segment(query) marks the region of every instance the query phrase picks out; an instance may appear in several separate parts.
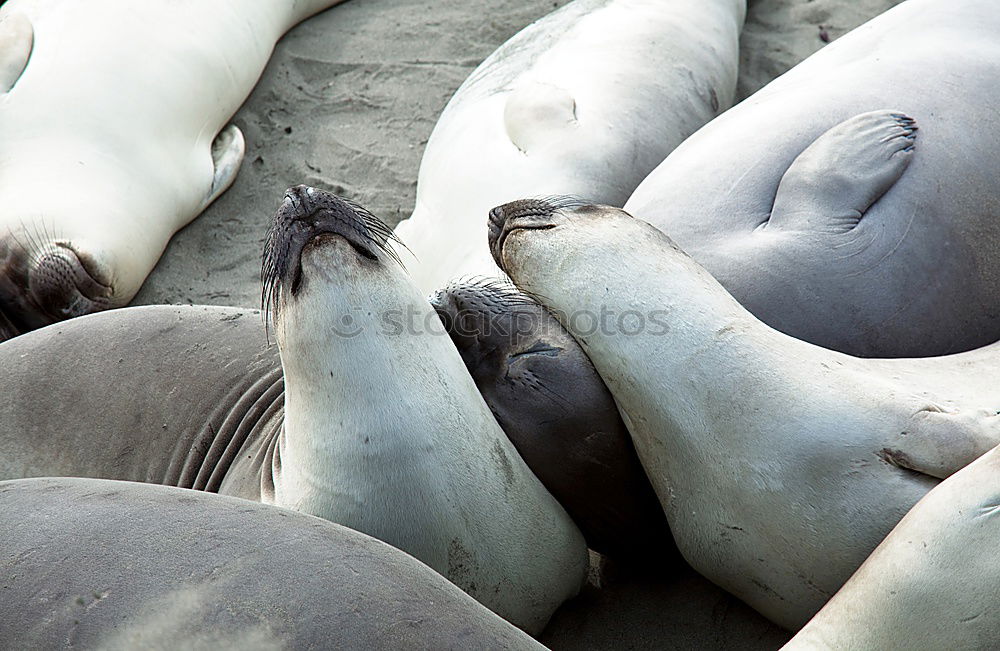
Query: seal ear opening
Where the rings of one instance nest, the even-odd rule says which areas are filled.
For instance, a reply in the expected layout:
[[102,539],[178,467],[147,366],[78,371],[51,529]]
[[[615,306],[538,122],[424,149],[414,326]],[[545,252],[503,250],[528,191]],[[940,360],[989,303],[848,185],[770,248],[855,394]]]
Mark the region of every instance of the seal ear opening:
[[0,12],[0,93],[8,93],[19,79],[27,65],[33,48],[33,27],[30,21],[24,14],[17,12]]

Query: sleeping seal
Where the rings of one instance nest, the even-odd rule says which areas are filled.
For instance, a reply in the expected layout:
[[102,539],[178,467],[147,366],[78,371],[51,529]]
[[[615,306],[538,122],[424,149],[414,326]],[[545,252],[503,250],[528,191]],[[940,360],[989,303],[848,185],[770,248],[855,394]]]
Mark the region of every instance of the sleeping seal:
[[[638,189],[626,206],[674,238],[728,288],[738,300],[769,325],[816,344],[864,356],[925,355],[963,349],[1000,339],[1000,320],[992,306],[1000,281],[1000,194],[990,174],[995,149],[1000,148],[995,129],[966,129],[965,124],[992,124],[991,102],[979,102],[976,93],[988,98],[1000,88],[989,81],[1000,74],[998,42],[991,27],[998,19],[992,5],[967,1],[938,5],[923,0],[907,3],[836,42],[751,99],[712,122],[675,151]],[[534,399],[532,387],[520,387],[510,400]],[[503,379],[477,379],[484,394]],[[937,83],[956,85],[954,94],[935,91]],[[916,120],[891,108],[899,99]],[[920,75],[909,74],[916,60],[922,61]]]
[[908,360],[854,358],[783,335],[754,318],[717,281],[656,228],[612,207],[528,200],[497,207],[491,214],[490,244],[498,262],[520,288],[540,298],[582,346],[613,395],[663,507],[680,551],[696,570],[782,626],[793,629],[802,625],[833,595],[910,507],[938,482],[999,444],[1000,344],[953,356]]
[[990,649],[1000,640],[1000,613],[997,609],[997,587],[1000,582],[1000,559],[995,550],[1000,534],[1000,449],[993,450],[939,484],[913,507],[837,594],[784,648],[789,649],[885,649],[889,648],[966,649]]
[[887,357],[939,355],[976,348],[1000,339],[1000,313],[994,308],[1000,288],[1000,190],[993,171],[1000,144],[1000,123],[994,108],[1000,101],[1000,17],[992,0],[908,0],[842,37],[698,132],[677,149],[637,188],[624,209],[666,232],[759,319],[792,336],[853,355]]
[[596,202],[621,205],[645,176],[678,144],[732,103],[736,84],[739,33],[746,10],[746,0],[575,0],[518,33],[483,62],[461,86],[445,108],[428,141],[419,170],[414,214],[395,228],[417,260],[407,261],[417,287],[426,292],[434,291],[453,278],[470,275],[496,276],[481,216],[498,203],[535,194],[575,194]]
[[244,156],[244,139],[236,125],[224,126],[255,85],[277,40],[294,24],[340,0],[187,0],[132,2],[128,0],[9,0],[0,6],[0,339],[63,319],[125,304],[134,296],[172,236],[232,184]]
[[[257,324],[252,328],[254,344],[248,344],[248,319],[223,308],[143,308],[175,311],[177,316],[143,323],[141,318],[94,315],[54,325],[44,331],[0,344],[0,355],[13,361],[28,354],[32,364],[16,363],[3,367],[8,388],[0,400],[0,478],[64,475],[125,479],[192,487],[270,503],[337,522],[391,543],[430,565],[500,615],[531,633],[538,633],[558,605],[578,591],[586,567],[586,547],[574,523],[529,470],[493,418],[450,340],[442,332],[389,327],[404,313],[434,324],[439,318],[405,276],[386,240],[391,232],[365,210],[322,191],[301,187],[289,189],[266,240],[264,296],[274,315],[281,367]],[[192,311],[233,327],[189,338],[199,322]],[[30,392],[53,396],[54,405],[40,418]],[[87,337],[88,323],[99,321],[111,337]],[[64,346],[39,346],[46,341],[76,342],[69,357]],[[80,382],[83,373],[109,379],[106,384]]]
[[204,649],[373,648],[490,648],[541,649],[541,645],[476,602],[420,562],[386,544],[342,526],[280,508],[175,488],[128,482],[73,478],[0,481],[0,595],[0,645],[5,648]]
[[581,349],[550,313],[510,284],[498,281],[455,280],[431,297],[431,302],[462,357],[477,386],[506,435],[535,474],[580,527],[589,547],[606,555],[644,566],[676,567],[680,561],[661,508],[641,466],[628,433],[609,391]]

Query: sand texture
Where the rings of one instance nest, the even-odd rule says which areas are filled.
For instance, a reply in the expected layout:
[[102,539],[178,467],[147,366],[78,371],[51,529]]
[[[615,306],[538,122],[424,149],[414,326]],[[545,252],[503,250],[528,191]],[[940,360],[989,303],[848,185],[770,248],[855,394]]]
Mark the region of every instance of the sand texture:
[[[392,225],[409,216],[414,204],[416,178],[422,150],[441,111],[454,91],[482,59],[527,24],[567,2],[563,0],[351,0],[302,23],[281,40],[259,84],[234,119],[247,138],[247,157],[233,187],[174,238],[133,304],[182,303],[259,306],[259,259],[264,232],[285,188],[300,182],[331,190],[361,203]],[[820,25],[832,39],[898,2],[894,0],[752,0],[742,42],[739,98],[746,96],[824,45]]]

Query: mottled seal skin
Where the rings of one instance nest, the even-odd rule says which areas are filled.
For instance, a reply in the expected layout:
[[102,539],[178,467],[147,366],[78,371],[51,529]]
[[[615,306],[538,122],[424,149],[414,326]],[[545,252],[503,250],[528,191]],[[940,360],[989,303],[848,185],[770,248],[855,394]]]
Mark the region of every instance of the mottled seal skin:
[[627,562],[671,566],[679,562],[662,509],[638,460],[630,438],[609,391],[582,350],[551,314],[508,282],[473,280],[456,280],[430,298],[490,409],[529,467],[573,518],[592,549]]
[[992,0],[908,0],[840,38],[699,131],[678,148],[637,188],[624,209],[667,233],[758,318],[792,336],[853,355],[884,357],[928,356],[970,350],[1000,339],[1000,314],[995,307],[1000,284],[1000,188],[993,170],[1000,143],[1000,128],[994,108],[1000,101],[1000,17]]
[[264,649],[355,648],[542,649],[541,645],[476,602],[421,562],[378,540],[321,519],[270,506],[176,488],[129,482],[76,478],[45,478],[0,482],[0,644],[5,648],[169,649],[184,648]]
[[[432,307],[407,280],[388,243],[390,231],[362,208],[323,191],[300,187],[288,191],[266,239],[264,299],[272,312],[280,358],[264,337],[258,314],[241,315],[235,308],[148,307],[76,318],[0,344],[0,357],[13,361],[4,372],[11,388],[0,400],[0,478],[65,475],[135,480],[197,488],[288,507],[363,531],[414,555],[516,625],[537,634],[560,603],[577,593],[586,569],[586,545],[571,519],[526,466],[492,416],[453,345],[442,332],[387,331],[382,317],[397,312],[421,315],[423,321],[438,321]],[[31,393],[52,397],[50,407],[40,411]],[[103,384],[81,378],[108,378]]]
[[5,338],[63,319],[126,304],[134,296],[173,235],[232,184],[244,155],[244,139],[236,125],[225,125],[256,84],[278,39],[294,24],[340,0],[154,0],[138,3],[122,0],[10,0],[0,5],[0,337]]
[[996,608],[1000,581],[1000,559],[995,548],[1000,535],[1000,449],[994,449],[941,483],[916,504],[822,610],[783,648],[788,650],[809,649],[852,650],[897,648],[956,649],[992,649],[1000,638],[1000,611]]
[[471,275],[497,276],[486,245],[486,234],[481,218],[493,205],[531,195],[572,194],[600,203],[622,205],[640,181],[679,143],[732,104],[736,85],[739,34],[746,11],[746,0],[575,0],[522,30],[486,59],[459,88],[442,113],[427,144],[419,169],[415,212],[395,229],[414,255],[405,259],[417,286],[427,293],[438,289],[451,279]]
[[[499,207],[490,214],[491,248],[516,285],[547,306],[581,345],[613,395],[664,510],[680,551],[697,571],[787,629],[800,627],[841,587],[888,532],[931,487],[1000,444],[1000,344],[946,357],[914,359],[860,359],[809,344],[774,330],[755,318],[661,231],[617,208],[590,205],[554,206],[531,199]],[[614,328],[594,328],[567,316],[585,313],[633,314],[633,318]]]

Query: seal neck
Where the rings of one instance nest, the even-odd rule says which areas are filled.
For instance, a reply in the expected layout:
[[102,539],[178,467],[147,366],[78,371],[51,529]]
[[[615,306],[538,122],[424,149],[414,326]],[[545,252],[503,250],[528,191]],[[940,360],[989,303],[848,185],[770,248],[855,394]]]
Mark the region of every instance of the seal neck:
[[[486,427],[478,421],[491,417],[433,309],[411,285],[392,275],[369,272],[367,278],[342,277],[311,282],[320,271],[310,267],[296,296],[283,301],[276,328],[285,378],[285,419],[272,466],[275,503],[349,526],[388,541],[443,571],[448,565],[440,550],[448,548],[422,530],[431,527],[446,532],[445,509],[435,506],[447,502],[454,478],[449,471],[455,456],[475,456],[474,441],[448,435],[456,429],[456,413],[472,427]],[[460,388],[469,395],[458,395],[451,379],[462,375],[468,380]],[[475,397],[479,401],[480,417],[464,406]],[[436,333],[427,332],[428,324],[437,325]]]
[[[659,423],[668,423],[669,437],[697,458],[698,450],[710,449],[696,440],[723,435],[721,429],[713,428],[705,416],[729,411],[735,400],[752,403],[757,387],[794,375],[794,356],[806,345],[769,328],[750,314],[716,280],[660,232],[635,220],[641,227],[614,222],[569,243],[562,237],[540,237],[527,256],[515,250],[516,268],[511,272],[519,286],[541,297],[583,347],[615,397],[634,438],[646,428],[628,418],[639,413]],[[683,450],[671,450],[670,456],[683,463]],[[787,362],[791,365],[787,374],[777,373]]]

